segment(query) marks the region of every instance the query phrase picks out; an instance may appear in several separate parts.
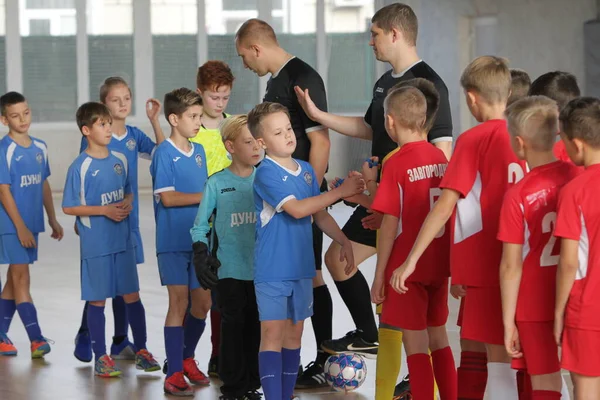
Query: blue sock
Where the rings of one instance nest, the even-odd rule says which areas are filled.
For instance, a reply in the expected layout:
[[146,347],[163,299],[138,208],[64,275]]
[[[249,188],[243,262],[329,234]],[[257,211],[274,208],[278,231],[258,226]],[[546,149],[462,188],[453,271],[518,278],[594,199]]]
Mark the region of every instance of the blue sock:
[[105,308],[104,306],[100,307],[89,304],[87,312],[88,327],[90,335],[92,347],[96,360],[105,355],[106,351],[105,324],[105,316],[104,312]]
[[1,317],[0,326],[0,331],[6,333],[8,332],[13,317],[16,311],[16,304],[14,299],[9,300],[0,298],[0,319]]
[[297,379],[298,370],[298,366],[300,363],[300,348],[296,349],[291,349],[283,348],[281,353],[282,365],[282,399],[291,399]]
[[205,319],[200,319],[195,317],[190,313],[188,313],[185,318],[184,327],[184,339],[183,360],[194,356],[195,349],[198,343],[205,328],[206,324]]
[[84,305],[82,316],[81,324],[79,329],[79,333],[88,332],[87,315],[89,303],[86,301]]
[[114,329],[115,327],[114,336],[116,338],[127,338],[128,332],[128,319],[126,306],[124,300],[122,296],[116,296],[112,301],[113,314],[114,318]]
[[139,351],[146,348],[147,331],[146,327],[146,323],[145,310],[141,300],[133,303],[126,304],[128,318],[130,323],[133,336],[134,344],[136,351]]
[[168,362],[168,368],[167,379],[175,373],[183,371],[183,340],[184,334],[183,327],[179,326],[171,327],[164,326],[165,345],[166,355]]
[[[278,400],[282,399],[282,355],[280,352],[268,351],[259,352],[259,369],[260,379],[264,395],[266,400]],[[296,364],[296,371],[298,368],[299,363]]]
[[21,303],[16,306],[17,310],[25,328],[31,342],[35,340],[41,340],[43,339],[40,328],[38,323],[37,312],[34,305],[28,302],[26,303]]

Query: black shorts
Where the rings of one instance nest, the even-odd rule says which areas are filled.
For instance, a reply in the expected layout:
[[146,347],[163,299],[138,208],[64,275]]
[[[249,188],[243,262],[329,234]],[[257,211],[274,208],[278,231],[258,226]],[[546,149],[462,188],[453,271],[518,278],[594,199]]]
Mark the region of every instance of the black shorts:
[[347,236],[350,241],[375,248],[376,246],[376,230],[365,229],[362,225],[361,220],[367,216],[370,215],[365,207],[358,206],[348,220],[342,229],[343,233]]

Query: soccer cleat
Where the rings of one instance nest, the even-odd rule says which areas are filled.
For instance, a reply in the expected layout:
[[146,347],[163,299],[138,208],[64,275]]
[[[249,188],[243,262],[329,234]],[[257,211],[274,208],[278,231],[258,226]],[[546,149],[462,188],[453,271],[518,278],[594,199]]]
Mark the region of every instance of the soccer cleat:
[[218,369],[218,363],[219,359],[218,356],[213,356],[210,360],[208,365],[208,369],[207,372],[210,377],[219,378]]
[[165,379],[164,388],[164,392],[171,395],[181,397],[189,396],[192,397],[194,396],[194,392],[185,380],[184,376],[182,372],[176,372],[171,376]]
[[210,385],[210,381],[206,375],[198,369],[197,361],[192,357],[183,360],[183,372],[184,374],[192,384],[206,386]]
[[51,349],[48,340],[42,337],[38,340],[34,340],[31,344],[31,358],[33,359],[37,359],[42,358],[51,351]]
[[409,375],[406,375],[396,386],[395,388],[393,400],[412,400],[412,395],[410,389],[410,384]]
[[109,356],[105,354],[101,357],[95,362],[95,375],[102,377],[116,377],[121,376],[122,372],[116,365],[113,359]]
[[154,358],[152,354],[146,349],[142,349],[136,353],[135,357],[135,361],[136,369],[143,370],[146,372],[152,372],[157,371],[161,369],[159,364]]
[[263,396],[264,395],[256,390],[250,390],[241,398],[244,400],[262,400]]
[[347,333],[343,338],[323,341],[321,348],[324,351],[330,354],[351,353],[355,353],[367,358],[374,359],[377,357],[378,346],[379,346],[377,342],[369,342],[363,339],[361,330],[356,330]]
[[324,387],[328,386],[325,376],[323,365],[312,362],[307,365],[306,370],[300,374],[296,383],[295,388],[300,389],[310,389]]
[[92,360],[93,356],[91,344],[91,340],[88,331],[84,331],[78,333],[75,339],[75,347],[74,354],[75,358],[82,362],[88,363]]
[[134,346],[127,338],[119,344],[112,343],[111,348],[111,358],[115,360],[125,360],[134,361],[136,358],[136,351]]
[[17,354],[17,350],[13,343],[12,342],[5,333],[0,332],[0,356],[16,356]]
[[169,360],[165,359],[162,370],[163,374],[167,375],[168,373],[168,361]]

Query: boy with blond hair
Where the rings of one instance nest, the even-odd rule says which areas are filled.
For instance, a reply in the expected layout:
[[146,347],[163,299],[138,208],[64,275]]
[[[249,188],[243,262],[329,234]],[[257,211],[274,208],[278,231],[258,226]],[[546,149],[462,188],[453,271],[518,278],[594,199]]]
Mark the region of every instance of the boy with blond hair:
[[254,277],[261,329],[261,342],[259,356],[259,369],[262,387],[267,400],[278,400],[291,398],[296,380],[300,358],[300,349],[304,320],[312,315],[313,298],[312,279],[315,275],[315,259],[312,250],[312,236],[311,219],[326,234],[341,245],[343,258],[347,261],[347,273],[351,272],[354,266],[350,242],[325,209],[340,199],[362,192],[365,184],[360,176],[349,177],[336,189],[320,194],[319,184],[314,171],[310,163],[292,158],[296,145],[296,140],[287,109],[278,103],[264,102],[253,109],[248,116],[249,130],[266,152],[266,156],[257,169],[254,184],[254,196],[257,218],[254,264],[256,269]]
[[598,183],[600,176],[600,100],[596,98],[584,97],[570,101],[560,114],[561,136],[571,160],[577,165],[585,167],[585,171],[568,183],[561,192],[558,204],[558,213],[554,235],[561,239],[560,259],[558,265],[555,318],[555,340],[562,348],[561,367],[571,372],[576,399],[595,399],[600,391],[600,360],[597,356],[600,352],[600,293],[597,288],[600,283],[598,253],[600,246],[600,227],[598,195]]
[[[208,179],[194,225],[191,230],[194,252],[194,264],[200,285],[207,289],[216,289],[217,302],[222,315],[221,326],[221,345],[218,369],[218,375],[223,382],[220,400],[261,399],[257,390],[261,385],[258,372],[258,355],[260,340],[260,329],[254,284],[254,266],[252,262],[255,238],[256,216],[253,195],[253,185],[256,168],[254,167],[260,160],[259,147],[247,128],[247,115],[237,115],[226,119],[220,129],[224,145],[232,159],[231,165]],[[214,215],[212,227],[219,239],[215,258],[209,249],[207,236],[211,229],[209,219]]]
[[[378,241],[378,257],[375,280],[372,289],[373,302],[384,304],[380,325],[402,330],[411,382],[411,389],[414,399],[432,399],[434,392],[434,373],[439,386],[441,399],[456,400],[456,371],[445,328],[448,313],[449,241],[448,230],[443,229],[418,263],[418,269],[407,284],[408,289],[403,296],[400,287],[396,285],[396,269],[405,258],[430,209],[439,195],[439,186],[447,165],[447,159],[442,151],[427,143],[426,136],[427,105],[425,96],[416,88],[406,87],[391,91],[384,102],[386,123],[389,136],[400,146],[400,150],[387,160],[372,208],[384,214]],[[431,359],[428,353],[429,348],[432,352]]]
[[[501,243],[496,239],[502,199],[506,191],[525,175],[525,163],[517,159],[511,148],[504,115],[511,82],[510,73],[506,60],[491,55],[475,58],[467,67],[460,78],[469,109],[480,124],[462,134],[459,138],[453,155],[440,186],[444,190],[426,219],[412,249],[397,276],[399,288],[405,288],[404,282],[415,270],[417,263],[437,234],[453,216],[451,223],[451,260],[452,284],[461,285],[466,292],[461,338],[472,340],[486,344],[488,356],[488,393],[491,400],[517,397],[515,374],[510,367],[510,360],[504,348],[501,299],[499,283],[499,269],[502,252]],[[459,378],[458,398],[483,398],[483,394],[472,382],[479,379],[478,371],[480,366],[473,364],[474,376]],[[469,370],[463,370],[463,374],[469,375]]]
[[561,389],[568,400],[568,391],[561,378],[557,347],[553,335],[553,326],[556,285],[556,271],[559,258],[557,242],[553,234],[559,193],[564,186],[579,173],[573,164],[558,160],[554,156],[552,151],[558,129],[558,108],[556,102],[544,96],[532,96],[519,100],[509,107],[506,112],[513,150],[519,158],[527,162],[530,172],[506,193],[501,210],[498,239],[503,242],[503,254],[500,269],[500,282],[502,293],[505,350],[513,359],[513,368],[526,371],[531,378],[531,399],[561,399]]

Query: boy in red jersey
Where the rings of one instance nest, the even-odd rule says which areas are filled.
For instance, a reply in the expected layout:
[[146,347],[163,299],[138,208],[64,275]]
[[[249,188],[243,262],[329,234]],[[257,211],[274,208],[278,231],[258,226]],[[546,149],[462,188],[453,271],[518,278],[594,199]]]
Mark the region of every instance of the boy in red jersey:
[[[418,268],[407,284],[410,290],[406,295],[399,294],[396,287],[388,284],[395,270],[406,257],[430,208],[440,193],[439,185],[447,165],[447,159],[442,151],[427,143],[425,127],[427,106],[425,96],[417,88],[406,87],[392,90],[384,102],[386,129],[391,138],[402,147],[387,160],[372,208],[384,215],[378,241],[378,257],[376,275],[372,291],[375,302],[384,304],[380,324],[402,329],[411,381],[412,396],[416,400],[431,400],[434,393],[434,373],[439,386],[441,399],[457,400],[456,371],[446,332],[445,325],[448,315],[449,236],[445,228],[441,230],[418,264]],[[431,359],[428,353],[430,348],[432,352]]]
[[570,157],[575,164],[585,166],[585,170],[563,188],[559,197],[557,221],[554,236],[561,238],[560,260],[558,266],[555,317],[555,339],[562,348],[561,367],[570,371],[577,399],[597,399],[600,392],[600,297],[600,206],[598,200],[598,183],[600,179],[600,99],[584,97],[570,101],[560,114],[561,136]]
[[[529,96],[540,95],[546,96],[557,102],[559,111],[563,109],[571,100],[580,96],[580,89],[578,85],[576,77],[571,73],[560,71],[552,71],[544,74],[538,77],[531,85],[529,92]],[[572,162],[566,151],[563,140],[558,140],[554,146],[554,154],[557,159],[571,163]]]
[[[513,368],[527,371],[531,378],[531,399],[560,399],[562,384],[557,346],[553,336],[553,328],[556,280],[556,269],[559,257],[557,243],[552,231],[556,221],[556,212],[559,193],[563,186],[578,174],[578,168],[571,163],[556,160],[552,151],[558,129],[558,108],[556,102],[544,96],[531,96],[517,101],[508,108],[506,114],[514,152],[521,160],[526,160],[531,171],[518,183],[506,192],[502,206],[498,239],[504,243],[502,261],[500,266],[505,346],[508,353],[513,359]],[[568,392],[564,387],[567,399]]]
[[[499,57],[483,56],[472,61],[462,74],[461,84],[465,92],[467,104],[472,114],[481,124],[463,133],[458,139],[453,156],[440,186],[443,190],[439,199],[426,219],[411,251],[395,278],[399,281],[397,285],[402,291],[407,291],[406,280],[415,270],[417,263],[435,237],[453,215],[451,233],[451,258],[452,284],[462,285],[466,292],[461,334],[461,338],[486,343],[488,376],[487,382],[489,400],[517,398],[515,374],[510,367],[510,360],[504,348],[501,299],[499,283],[499,268],[503,247],[496,237],[502,200],[506,191],[524,176],[525,164],[517,159],[512,151],[504,117],[504,113],[511,83],[510,71],[505,60]],[[469,369],[465,369],[463,378],[459,377],[458,398],[483,399],[483,393],[473,391],[473,380],[478,379],[478,375],[471,378]],[[480,365],[471,365],[471,369],[478,370]]]

